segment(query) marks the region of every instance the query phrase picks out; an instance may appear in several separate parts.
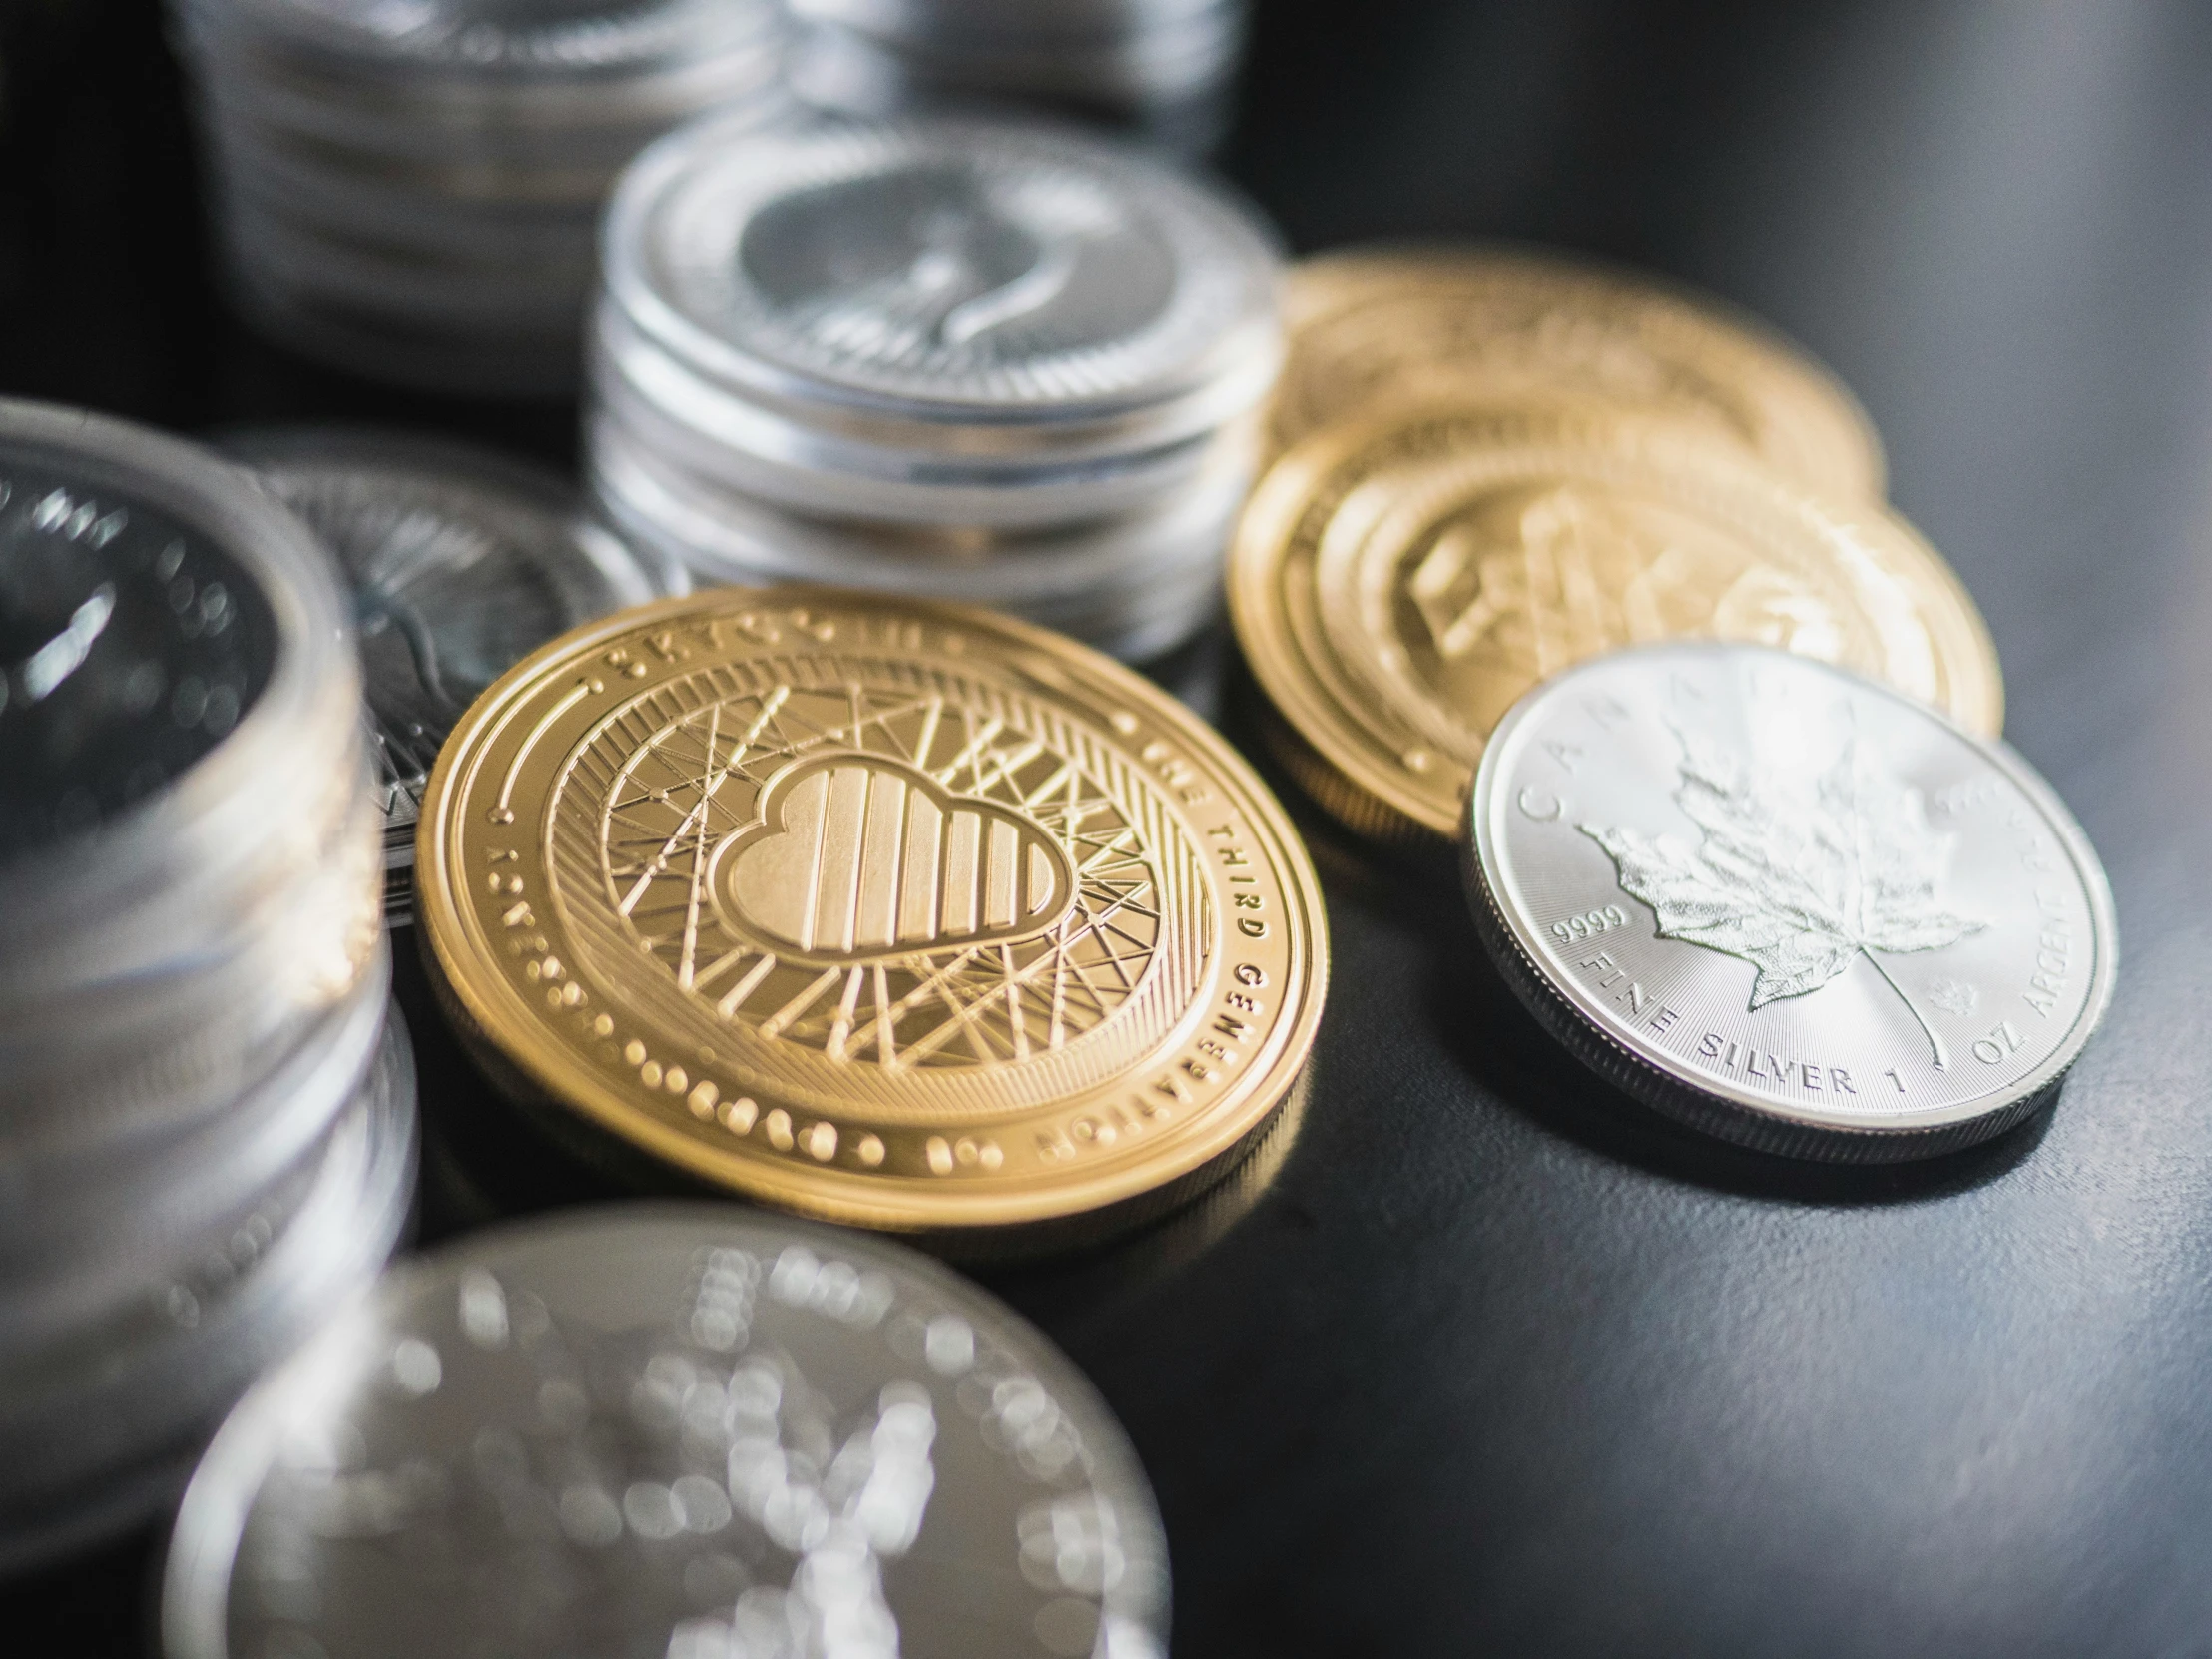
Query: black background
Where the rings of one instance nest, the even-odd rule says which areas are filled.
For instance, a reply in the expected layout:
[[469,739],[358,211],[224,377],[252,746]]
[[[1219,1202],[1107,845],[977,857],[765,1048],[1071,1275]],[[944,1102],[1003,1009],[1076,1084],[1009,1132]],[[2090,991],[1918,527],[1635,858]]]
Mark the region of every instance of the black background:
[[[1330,889],[1337,976],[1302,1130],[1272,1188],[1224,1234],[1188,1219],[1103,1254],[991,1276],[1096,1379],[1145,1456],[1172,1535],[1178,1654],[2212,1655],[2212,8],[2118,0],[1694,5],[1261,0],[1242,116],[1224,160],[1303,250],[1384,235],[1498,233],[1609,254],[1709,287],[1807,341],[1859,390],[1890,442],[1896,501],[1955,563],[1988,615],[2009,682],[2009,737],[2065,794],[2105,856],[2125,947],[2117,1003],[2054,1113],[1982,1151],[1888,1175],[1824,1173],[1695,1143],[1603,1094],[1498,997],[1447,874],[1372,857],[1306,817]],[[572,414],[434,404],[334,380],[255,342],[224,316],[205,279],[187,132],[152,6],[132,0],[0,0],[6,154],[0,169],[0,390],[86,404],[190,431],[235,420],[342,416],[445,426],[567,458]],[[0,1597],[0,1645],[22,1653],[133,1652],[155,1545],[144,1538]],[[446,1093],[469,1088],[430,1035],[424,1060]]]

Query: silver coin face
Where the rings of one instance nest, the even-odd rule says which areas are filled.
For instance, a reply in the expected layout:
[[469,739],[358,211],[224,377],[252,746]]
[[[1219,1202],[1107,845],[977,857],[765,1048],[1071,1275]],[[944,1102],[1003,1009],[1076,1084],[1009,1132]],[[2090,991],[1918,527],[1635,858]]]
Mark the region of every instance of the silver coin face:
[[1869,1161],[1940,1151],[1996,1132],[2022,1117],[2077,1056],[2110,999],[2117,941],[2111,900],[2093,849],[2061,803],[2015,754],[1967,737],[1917,704],[1831,667],[1756,647],[1688,643],[1623,652],[1579,666],[1528,693],[1489,740],[1469,801],[1469,882],[1478,920],[1508,979],[1557,1035],[1631,1092],[1712,1132],[1785,1153]]
[[613,610],[654,598],[655,583],[615,537],[589,520],[565,484],[536,470],[455,447],[346,432],[251,434],[226,446],[313,528],[337,558],[352,586],[382,805],[403,860],[411,865],[411,825],[439,747],[459,716],[504,671],[548,639]]
[[1057,409],[1174,393],[1217,372],[1222,349],[1273,358],[1276,261],[1271,243],[1246,212],[1225,197],[1115,147],[1049,131],[970,122],[887,127],[835,126],[723,140],[709,127],[668,142],[632,178],[609,223],[610,291],[648,327],[715,370],[743,380],[778,374],[835,392],[898,403],[1019,407],[1035,419]]
[[93,830],[175,780],[228,736],[270,682],[277,652],[276,618],[257,580],[213,538],[95,473],[74,474],[40,456],[0,450],[0,860]]
[[433,1653],[630,1654],[686,1659],[842,1654],[968,1659],[975,1654],[1137,1658],[1165,1651],[1165,1544],[1148,1490],[1120,1430],[1070,1365],[1003,1306],[898,1246],[715,1206],[652,1206],[588,1212],[482,1235],[390,1277],[374,1299],[253,1393],[218,1438],[187,1497],[171,1552],[163,1621],[172,1659],[301,1653],[360,1659]]

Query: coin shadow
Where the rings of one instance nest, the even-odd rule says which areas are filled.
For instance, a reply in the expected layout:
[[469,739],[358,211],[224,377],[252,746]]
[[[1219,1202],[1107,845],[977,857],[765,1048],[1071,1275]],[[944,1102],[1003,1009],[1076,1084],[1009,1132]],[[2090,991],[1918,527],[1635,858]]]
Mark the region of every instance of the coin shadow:
[[426,1247],[484,1226],[547,1210],[634,1196],[553,1144],[504,1098],[451,1027],[433,989],[410,928],[393,936],[393,997],[406,1018],[415,1049],[420,1135],[420,1177],[415,1207],[415,1246]]
[[1317,806],[1279,761],[1267,737],[1268,698],[1239,654],[1231,650],[1221,670],[1217,728],[1262,779],[1290,817],[1332,897],[1347,896],[1371,908],[1394,913],[1441,881],[1456,895],[1458,878],[1447,847],[1425,839],[1385,845],[1361,837]]
[[1430,952],[1428,1019],[1439,1040],[1495,1100],[1548,1130],[1599,1154],[1666,1178],[1725,1194],[1831,1207],[1870,1206],[1928,1201],[1978,1188],[2009,1173],[2034,1151],[2048,1128],[2056,1090],[2019,1124],[1981,1144],[1936,1157],[1891,1163],[1856,1165],[1797,1159],[1737,1146],[1677,1125],[1596,1075],[1554,1039],[1528,1011],[1495,968],[1462,904],[1440,907],[1426,891],[1420,903],[1400,899],[1407,919],[1423,925]]
[[[740,1202],[723,1190],[694,1182],[609,1138],[583,1136],[566,1143],[548,1130],[560,1117],[519,1108],[451,1028],[412,939],[395,940],[394,994],[416,1037],[422,1150],[416,1243],[427,1245],[513,1218],[582,1205],[656,1196]],[[962,1233],[903,1235],[900,1240],[988,1283],[1021,1288],[1070,1312],[1113,1300],[1185,1272],[1258,1207],[1298,1142],[1306,1113],[1310,1073],[1302,1073],[1276,1112],[1236,1154],[1179,1190],[1147,1196],[1126,1219],[1108,1212],[1071,1218],[1066,1224],[972,1236]]]
[[1253,1144],[1199,1191],[1139,1225],[1087,1243],[1063,1244],[1059,1249],[996,1259],[968,1257],[954,1263],[1041,1325],[1058,1326],[1147,1293],[1190,1272],[1261,1207],[1298,1145],[1307,1112],[1313,1072],[1303,1071],[1285,1101]]

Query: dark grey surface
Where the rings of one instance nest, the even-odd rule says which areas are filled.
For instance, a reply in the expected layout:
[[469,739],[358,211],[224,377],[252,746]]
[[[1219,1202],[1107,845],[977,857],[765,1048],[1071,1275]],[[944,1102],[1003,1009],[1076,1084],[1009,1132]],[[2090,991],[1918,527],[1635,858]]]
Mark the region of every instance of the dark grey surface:
[[[1870,1175],[1805,1170],[1691,1141],[1604,1094],[1550,1049],[1483,968],[1448,870],[1383,866],[1312,828],[1330,882],[1338,968],[1311,1108],[1279,1181],[1240,1225],[1197,1255],[1153,1240],[996,1280],[1082,1363],[1126,1422],[1158,1490],[1173,1549],[1179,1654],[2212,1654],[2212,14],[2116,0],[1738,6],[1266,1],[1230,165],[1302,246],[1426,231],[1505,232],[1623,257],[1711,287],[1804,338],[1860,390],[1890,443],[1898,502],[1955,562],[1987,613],[2008,674],[2012,740],[2067,798],[2106,858],[2121,909],[2122,971],[2114,1012],[2050,1118],[1946,1164]],[[63,67],[10,74],[10,153],[0,180],[0,384],[195,428],[237,418],[399,416],[562,453],[568,419],[419,404],[301,370],[218,320],[200,278],[175,114],[144,5],[18,0],[0,53]],[[128,1651],[142,1545],[9,1597],[0,1629],[68,1632],[70,1652]]]

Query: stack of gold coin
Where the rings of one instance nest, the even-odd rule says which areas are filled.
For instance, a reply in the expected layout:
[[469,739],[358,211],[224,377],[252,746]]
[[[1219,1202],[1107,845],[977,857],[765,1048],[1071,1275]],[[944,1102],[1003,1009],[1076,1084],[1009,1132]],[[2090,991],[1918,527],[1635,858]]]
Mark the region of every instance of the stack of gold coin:
[[1866,412],[1831,374],[1758,324],[1632,276],[1521,251],[1468,249],[1328,255],[1293,269],[1288,297],[1289,357],[1269,414],[1270,465],[1244,513],[1232,555],[1229,601],[1245,659],[1270,704],[1260,724],[1283,766],[1332,814],[1361,833],[1406,840],[1450,832],[1488,733],[1524,691],[1571,664],[1626,645],[1698,637],[1766,643],[1882,679],[1983,737],[1999,732],[2003,696],[1994,650],[1971,600],[1941,557],[1883,501],[1884,455]]
[[1077,643],[981,610],[830,589],[716,590],[622,613],[544,646],[490,689],[452,731],[423,798],[417,843],[418,914],[446,1006],[533,1126],[614,1178],[723,1191],[839,1222],[930,1234],[973,1251],[1097,1234],[1197,1195],[1280,1129],[1319,1021],[1327,977],[1327,928],[1318,881],[1300,839],[1265,787],[1219,737],[1151,683]]

